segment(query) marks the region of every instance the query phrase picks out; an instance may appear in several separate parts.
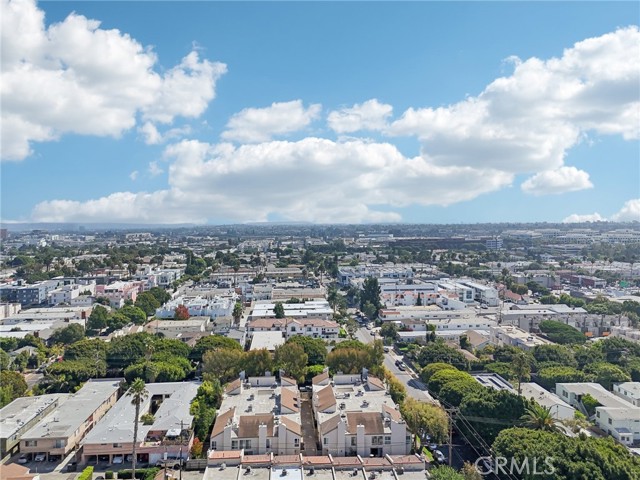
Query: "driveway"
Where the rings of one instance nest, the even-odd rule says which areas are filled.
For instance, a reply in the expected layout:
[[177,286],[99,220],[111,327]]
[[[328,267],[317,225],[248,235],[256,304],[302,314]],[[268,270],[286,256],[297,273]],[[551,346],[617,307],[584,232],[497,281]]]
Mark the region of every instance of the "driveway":
[[318,455],[317,444],[317,433],[311,403],[311,392],[301,392],[301,411],[302,433],[305,450],[304,451],[304,456],[311,456]]

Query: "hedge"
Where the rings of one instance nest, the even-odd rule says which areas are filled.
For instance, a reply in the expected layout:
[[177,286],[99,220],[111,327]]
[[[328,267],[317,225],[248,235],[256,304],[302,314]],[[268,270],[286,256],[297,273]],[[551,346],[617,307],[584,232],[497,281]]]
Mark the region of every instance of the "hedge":
[[92,480],[93,472],[94,469],[93,466],[89,466],[84,469],[79,476],[77,480]]
[[[141,480],[153,480],[160,469],[156,467],[146,468],[136,469],[136,479]],[[132,470],[122,470],[118,472],[118,479],[128,480],[132,478]]]

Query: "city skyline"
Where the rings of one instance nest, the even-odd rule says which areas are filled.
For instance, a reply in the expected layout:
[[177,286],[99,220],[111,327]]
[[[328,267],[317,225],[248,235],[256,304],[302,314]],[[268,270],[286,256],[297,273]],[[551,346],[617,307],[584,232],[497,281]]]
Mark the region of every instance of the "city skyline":
[[517,3],[287,3],[59,2],[3,1],[2,40],[2,222],[177,224],[228,224],[250,222],[371,223],[441,223],[615,221],[640,221],[640,33],[637,25],[640,8],[636,2]]

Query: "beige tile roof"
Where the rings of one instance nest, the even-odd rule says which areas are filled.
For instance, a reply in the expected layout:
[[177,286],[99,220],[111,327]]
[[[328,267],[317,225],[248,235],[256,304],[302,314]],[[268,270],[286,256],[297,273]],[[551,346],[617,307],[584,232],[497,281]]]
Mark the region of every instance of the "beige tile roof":
[[273,460],[273,464],[276,465],[280,464],[280,465],[284,464],[289,465],[300,465],[302,461],[301,462],[301,457],[298,453],[297,455],[280,455],[274,456]]
[[366,380],[373,385],[381,389],[385,389],[384,383],[382,380],[374,376],[369,375]]
[[312,384],[316,385],[321,383],[329,378],[329,374],[328,371],[315,376],[315,377],[312,378]]
[[336,428],[340,422],[341,418],[339,412],[337,414],[329,418],[319,425],[319,432],[324,435],[330,432]]
[[374,412],[347,412],[347,432],[351,434],[357,434],[357,425],[364,425],[366,435],[379,434],[385,433],[381,414]]
[[287,429],[296,434],[299,436],[303,435],[302,434],[302,429],[301,425],[292,419],[285,417],[281,417],[281,420],[280,418],[281,423],[285,425]]
[[225,427],[229,421],[233,419],[235,414],[235,406],[226,412],[218,415],[215,422],[211,435],[212,438],[215,437],[223,432]]
[[250,415],[240,416],[238,430],[238,438],[258,438],[259,426],[262,424],[266,424],[267,428],[267,437],[273,437],[274,422],[274,418],[273,414],[259,414],[255,415]]
[[238,450],[236,451],[219,451],[215,450],[217,451],[212,451],[209,455],[208,459],[222,459],[241,458],[241,456],[242,452]]
[[288,388],[281,388],[281,405],[291,411],[296,413],[300,411],[300,405],[299,396],[298,392]]
[[390,418],[391,418],[395,421],[398,422],[402,420],[402,417],[400,412],[394,408],[393,408],[386,404],[383,404],[383,411],[389,414]]
[[280,377],[281,381],[281,385],[284,386],[290,385],[293,386],[297,386],[297,381],[294,379],[290,377],[284,376],[282,376]]
[[235,390],[241,386],[241,381],[239,378],[230,383],[225,387],[225,393],[228,393],[234,390]]
[[243,465],[248,464],[270,464],[272,459],[272,455],[270,454],[247,455],[243,455],[242,462]]
[[318,399],[317,404],[317,410],[321,412],[327,409],[333,405],[336,405],[336,401],[333,390],[330,384],[317,391],[316,395]]

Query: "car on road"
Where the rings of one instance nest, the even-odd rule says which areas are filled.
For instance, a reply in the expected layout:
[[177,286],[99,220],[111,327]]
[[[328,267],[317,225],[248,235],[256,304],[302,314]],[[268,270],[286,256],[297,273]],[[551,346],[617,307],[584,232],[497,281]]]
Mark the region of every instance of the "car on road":
[[17,461],[20,464],[24,464],[28,463],[29,459],[27,455],[23,454],[22,456],[21,454]]
[[35,462],[43,462],[46,458],[46,454],[42,453],[38,453],[34,458]]
[[390,348],[387,346],[383,347],[383,349],[384,353],[388,353],[390,352]]

